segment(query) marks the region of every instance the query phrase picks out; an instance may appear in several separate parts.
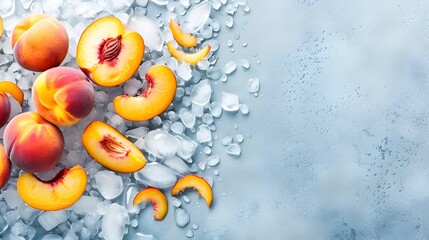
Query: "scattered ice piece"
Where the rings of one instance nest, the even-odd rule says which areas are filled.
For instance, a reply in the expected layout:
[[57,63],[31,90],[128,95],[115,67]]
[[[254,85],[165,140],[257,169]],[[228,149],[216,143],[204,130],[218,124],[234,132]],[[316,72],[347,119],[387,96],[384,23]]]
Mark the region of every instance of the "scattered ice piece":
[[136,238],[134,239],[139,240],[156,240],[156,238],[152,235],[140,233],[136,233]]
[[206,39],[210,39],[212,37],[213,33],[212,27],[210,26],[205,26],[201,29],[200,33],[201,32],[202,37]]
[[189,168],[183,160],[176,156],[173,156],[164,160],[163,160],[162,164],[168,167],[172,170],[177,174],[182,176],[186,175],[190,173],[190,169]]
[[240,112],[244,115],[247,115],[249,112],[249,108],[247,104],[240,104],[239,107]]
[[183,22],[181,26],[185,32],[190,32],[192,33],[197,31],[201,29],[207,21],[210,15],[211,9],[212,7],[209,1],[206,0],[192,7],[187,13]]
[[182,208],[176,208],[174,217],[176,225],[181,228],[185,227],[190,221],[190,216],[186,210]]
[[152,2],[158,5],[163,6],[168,4],[169,2],[169,0],[151,0]]
[[174,122],[171,126],[171,131],[177,134],[182,134],[184,132],[185,128],[183,124],[184,123],[178,122]]
[[203,171],[204,171],[206,167],[206,163],[202,162],[201,161],[198,165],[199,168]]
[[86,214],[96,209],[97,205],[100,201],[98,198],[91,196],[81,196],[78,201],[71,206],[71,209],[77,214]]
[[164,37],[160,29],[155,22],[146,16],[137,14],[130,15],[128,22],[128,27],[138,32],[143,38],[146,46],[151,49],[158,51],[161,51],[164,43]]
[[250,65],[250,63],[248,59],[240,59],[241,66],[245,69],[249,69]]
[[233,41],[231,39],[227,41],[227,45],[228,47],[232,47],[233,45]]
[[69,230],[64,237],[64,240],[78,240],[78,236],[71,230]]
[[191,202],[190,198],[185,195],[182,196],[183,200],[187,203],[190,203]]
[[229,74],[233,73],[236,69],[236,63],[233,61],[229,61],[229,62],[225,64],[224,69],[224,73],[228,75]]
[[179,208],[181,206],[181,202],[178,198],[172,197],[171,196],[170,202],[174,207]]
[[140,207],[136,206],[133,205],[133,201],[135,196],[137,195],[139,191],[139,187],[135,184],[134,183],[130,183],[125,189],[124,191],[122,205],[127,209],[128,213],[133,214],[138,214],[140,210]]
[[130,225],[135,228],[136,227],[137,227],[139,222],[138,221],[137,219],[133,219],[132,221],[131,219]]
[[136,4],[139,6],[144,7],[146,7],[148,3],[148,0],[136,0]]
[[42,240],[63,240],[63,239],[60,235],[56,234],[48,234],[44,235],[41,239]]
[[3,191],[2,194],[3,198],[5,199],[8,206],[13,209],[15,208],[23,202],[19,195],[17,191],[14,187],[9,187],[8,189]]
[[[22,220],[27,224],[32,224],[37,217],[38,217],[41,212],[42,211],[33,208],[25,204],[20,204],[18,207],[19,215],[21,220]],[[1,233],[1,220],[0,222],[0,235]]]
[[51,230],[60,224],[66,221],[68,217],[67,214],[66,210],[62,210],[58,211],[47,211],[40,215],[38,219],[38,221],[43,228],[47,231],[49,231]]
[[188,81],[192,78],[192,71],[189,64],[182,62],[184,63],[179,63],[177,68],[176,71],[177,75],[183,79],[183,80]]
[[221,145],[227,146],[231,144],[233,139],[231,136],[227,136],[223,138],[221,142],[223,144]]
[[215,154],[217,155],[210,156],[207,160],[207,164],[212,167],[213,167],[219,164],[220,160],[220,159],[219,155]]
[[226,152],[231,155],[236,156],[240,156],[241,152],[241,148],[238,144],[232,143],[234,144],[229,145],[227,148]]
[[103,170],[95,174],[96,187],[100,193],[104,198],[109,200],[113,199],[117,197],[123,192],[124,188],[123,181],[121,177],[117,175],[113,172],[108,170]]
[[191,91],[190,96],[192,103],[204,106],[210,101],[212,90],[210,82],[206,79],[195,85]]
[[213,117],[219,118],[221,116],[222,112],[222,107],[220,103],[216,102],[212,102],[209,107],[209,109]]
[[200,227],[196,224],[193,224],[192,227],[195,231],[196,230]]
[[244,136],[242,134],[238,134],[236,137],[237,141],[240,143],[242,143],[244,140]]
[[145,150],[157,157],[162,159],[174,156],[179,149],[179,142],[174,136],[169,133],[165,131],[160,129],[156,129],[147,133],[144,139],[145,141]]
[[204,123],[209,125],[213,123],[214,119],[213,121],[213,116],[210,114],[206,113],[202,116],[202,120]]
[[188,229],[185,235],[186,237],[191,238],[194,236],[194,233],[192,229]]
[[26,236],[27,234],[27,225],[25,225],[20,219],[19,221],[15,223],[11,230],[11,233],[18,236]]
[[248,91],[251,93],[257,93],[259,91],[260,83],[259,79],[257,78],[251,78],[250,80],[249,78],[248,85]]
[[210,51],[212,52],[216,52],[219,48],[220,46],[219,42],[215,39],[210,39],[206,41],[203,44],[204,47],[208,45],[212,46],[211,47]]
[[223,92],[222,95],[222,103],[221,103],[223,110],[233,112],[239,110],[239,100],[237,95],[229,93]]
[[[83,227],[81,231],[81,234],[80,239],[85,240],[90,240],[90,235],[91,233],[89,229],[85,227]],[[105,239],[107,239],[106,237]]]
[[150,162],[152,163],[147,163],[145,167],[139,171],[133,174],[137,182],[150,186],[160,188],[168,188],[174,185],[177,179],[177,178],[173,171],[167,167],[163,165],[156,162]]
[[122,239],[126,231],[125,226],[126,222],[129,221],[129,217],[127,212],[125,208],[124,207],[117,204],[118,203],[113,203],[109,208],[104,216],[102,220],[102,233],[105,240],[115,240]]
[[212,177],[208,176],[204,177],[204,179],[208,182],[211,187],[213,187],[214,181],[214,179]]
[[212,153],[212,149],[208,146],[207,145],[204,149],[204,153],[208,155]]
[[126,137],[131,137],[135,139],[137,139],[145,137],[149,130],[147,127],[137,127],[139,128],[135,128],[124,133]]
[[196,134],[197,136],[197,140],[201,143],[203,143],[211,141],[211,132],[208,126],[204,124],[201,124],[199,127],[199,129]]
[[101,215],[95,211],[91,211],[93,212],[89,212],[83,219],[85,226],[89,229],[94,229],[98,221],[99,220],[101,219]]
[[140,81],[134,78],[132,78],[125,82],[123,86],[124,88],[124,93],[129,95],[131,96],[135,96],[138,92],[143,86],[143,83]]
[[197,147],[198,146],[196,142],[195,142],[189,138],[183,135],[176,135],[175,137],[179,140],[180,144],[180,149],[177,153],[177,155],[181,158],[186,160],[187,159],[191,158],[195,152]]
[[196,104],[192,104],[191,111],[194,116],[199,118],[203,116],[204,112],[204,107],[202,105]]
[[232,27],[234,23],[233,21],[234,21],[232,17],[228,15],[226,18],[225,23],[226,26],[230,28],[232,28]]
[[219,171],[217,169],[213,171],[213,173],[216,177],[217,176],[219,175]]
[[219,79],[222,75],[223,74],[221,69],[217,67],[212,66],[211,68],[210,66],[206,73],[209,78],[213,80],[219,80]]
[[66,167],[70,168],[79,164],[80,166],[85,160],[85,156],[82,151],[76,150],[71,150],[67,155],[65,161],[63,161],[63,163]]
[[237,9],[236,8],[236,7],[230,4],[229,3],[226,7],[226,12],[231,15],[234,15]]
[[225,74],[222,74],[221,78],[219,80],[223,82],[227,82],[228,78],[229,77]]
[[188,109],[184,108],[182,108],[181,110],[180,108],[179,115],[181,120],[185,127],[190,128],[194,127],[195,123],[195,117]]

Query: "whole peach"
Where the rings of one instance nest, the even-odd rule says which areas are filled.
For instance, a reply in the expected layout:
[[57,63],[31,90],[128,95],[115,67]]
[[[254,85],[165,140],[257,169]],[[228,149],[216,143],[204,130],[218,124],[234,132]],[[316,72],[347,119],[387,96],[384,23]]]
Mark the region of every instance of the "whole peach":
[[58,126],[70,126],[76,123],[81,119],[87,116],[92,110],[94,103],[94,90],[91,84],[87,78],[81,71],[67,67],[56,67],[43,72],[34,82],[32,90],[32,99],[37,110],[45,119]]
[[4,147],[9,158],[14,165],[23,170],[29,172],[44,172],[54,167],[59,161],[64,149],[64,139],[62,134],[58,127],[45,120],[42,116],[35,112],[27,112],[18,115],[13,118],[5,128],[4,137]]
[[66,30],[59,21],[47,15],[41,14],[35,14],[22,18],[15,27],[11,36],[11,42],[15,58],[21,66],[29,70],[41,72],[53,67],[59,66],[64,59],[68,51],[69,41],[68,35]]

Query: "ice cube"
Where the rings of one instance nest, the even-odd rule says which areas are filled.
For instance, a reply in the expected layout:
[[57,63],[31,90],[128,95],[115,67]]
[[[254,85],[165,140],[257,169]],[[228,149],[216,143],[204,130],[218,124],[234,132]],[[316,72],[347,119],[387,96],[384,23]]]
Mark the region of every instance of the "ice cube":
[[234,144],[229,145],[227,148],[226,152],[231,155],[236,156],[240,156],[241,152],[241,148],[238,144],[232,143]]
[[185,128],[184,129],[184,125],[180,122],[174,122],[171,126],[171,131],[177,134],[181,134],[183,133]]
[[137,139],[145,137],[149,130],[147,127],[137,127],[139,128],[135,128],[126,132],[125,131],[125,136],[135,138],[133,139]]
[[165,166],[156,162],[152,162],[147,164],[144,168],[133,174],[137,182],[150,186],[160,188],[168,188],[174,185],[177,179],[176,176],[172,170]]
[[229,93],[223,92],[222,95],[222,101],[221,103],[223,110],[233,112],[239,110],[239,100],[237,95]]
[[232,28],[233,24],[234,24],[234,20],[233,20],[232,16],[228,15],[226,18],[225,23],[226,26],[230,28]]
[[244,69],[248,69],[250,67],[250,63],[249,60],[245,59],[241,59],[240,61],[241,65]]
[[112,13],[118,13],[123,11],[129,8],[134,1],[135,0],[109,0],[107,4],[107,5],[109,9]]
[[3,191],[2,193],[2,197],[5,199],[8,206],[13,209],[15,208],[23,202],[18,193],[16,188],[12,186],[11,185],[8,189]]
[[125,233],[125,225],[128,220],[129,222],[129,217],[126,209],[122,206],[116,203],[113,203],[108,209],[102,220],[102,232],[104,239],[109,240],[115,240],[122,239]]
[[136,233],[135,239],[138,240],[156,240],[156,238],[152,235],[142,233],[138,232],[139,233]]
[[71,230],[69,230],[64,237],[64,240],[78,240],[78,236]]
[[134,78],[133,78],[129,80],[124,84],[124,93],[129,95],[131,96],[135,96],[138,92],[143,86],[143,83],[140,81]]
[[[20,218],[21,219],[26,223],[28,224],[32,224],[35,219],[40,215],[41,211],[33,208],[25,204],[21,204],[18,206],[18,210]],[[0,225],[1,227],[1,223]]]
[[168,4],[169,2],[169,0],[151,0],[152,2],[158,5],[163,6]]
[[215,154],[216,155],[210,156],[207,160],[207,164],[212,167],[213,167],[219,164],[220,160],[220,159],[219,155]]
[[260,83],[259,79],[257,78],[251,78],[250,80],[249,78],[248,85],[248,91],[251,93],[257,93],[259,91]]
[[190,169],[189,168],[183,160],[176,156],[173,156],[169,158],[163,160],[162,164],[168,167],[172,170],[177,174],[182,176],[190,173]]
[[244,115],[247,115],[249,112],[249,108],[247,104],[240,104],[239,107],[240,112]]
[[28,226],[23,223],[22,221],[19,221],[15,223],[11,230],[11,233],[18,236],[26,236],[27,234],[27,232]]
[[157,130],[151,131],[147,133],[144,139],[145,141],[145,150],[157,157],[162,158],[166,158],[171,157],[175,155],[179,149],[179,142],[174,136],[167,132],[158,128]]
[[107,170],[103,170],[95,174],[96,186],[96,187],[100,193],[104,198],[109,200],[113,199],[117,197],[123,192],[124,188],[123,182],[122,178],[111,171]]
[[148,0],[136,0],[136,4],[139,6],[144,7],[146,7],[148,3]]
[[96,210],[97,204],[101,201],[97,198],[92,196],[81,196],[78,201],[71,206],[71,209],[77,214],[86,214],[92,211]]
[[222,75],[223,74],[221,69],[217,67],[213,66],[211,68],[210,66],[206,73],[209,78],[213,80],[219,80]]
[[60,235],[56,234],[48,234],[44,235],[41,239],[42,240],[63,240],[63,239]]
[[195,123],[195,117],[188,109],[184,108],[182,108],[181,110],[180,108],[179,115],[181,120],[185,127],[190,128],[194,127]]
[[185,227],[190,221],[190,216],[186,210],[182,208],[176,208],[175,211],[174,217],[176,225],[181,228]]
[[101,219],[101,215],[95,211],[91,211],[93,212],[89,212],[83,219],[85,226],[89,229],[93,229],[95,228],[98,221],[99,220]]
[[237,134],[236,138],[239,143],[242,143],[244,140],[244,136],[241,134]]
[[133,202],[134,198],[138,193],[140,189],[139,188],[136,184],[132,183],[130,183],[125,189],[123,197],[122,204],[127,210],[129,214],[138,214],[140,210],[140,207],[136,206],[133,205]]
[[204,80],[202,81],[196,85],[195,85],[191,91],[190,96],[192,103],[204,106],[210,101],[212,90],[209,80]]
[[183,135],[176,135],[175,137],[179,140],[180,144],[180,149],[177,153],[177,155],[181,158],[186,160],[187,159],[191,158],[195,152],[197,147],[198,146],[196,142],[195,142],[189,138]]
[[186,237],[191,238],[194,236],[194,233],[192,229],[188,229],[185,235]]
[[206,39],[210,39],[211,38],[213,34],[213,30],[211,26],[205,26],[201,29],[200,33],[201,32],[202,37]]
[[226,63],[224,67],[224,73],[228,75],[229,74],[233,73],[236,69],[236,63],[234,61],[230,61]]
[[188,81],[192,78],[192,71],[189,64],[185,63],[179,63],[176,70],[177,75],[183,79],[183,80]]
[[158,51],[161,51],[164,43],[164,37],[160,29],[154,21],[147,17],[143,15],[136,14],[132,14],[128,21],[128,27],[138,32],[143,38],[146,46],[151,49]]
[[205,0],[191,8],[186,15],[184,21],[181,26],[185,32],[195,32],[201,29],[207,21],[210,15],[211,9],[211,5],[209,1]]
[[68,217],[67,214],[66,210],[61,210],[57,211],[47,211],[40,215],[38,219],[38,221],[43,228],[47,231],[49,231],[51,230],[60,224],[66,221]]
[[179,208],[181,206],[181,202],[178,198],[172,197],[170,198],[170,202],[174,207]]
[[203,143],[211,141],[211,132],[208,126],[204,124],[201,124],[199,127],[199,129],[196,134],[197,136],[197,140],[201,143]]
[[63,163],[66,167],[70,168],[76,165],[83,165],[82,163],[84,162],[86,158],[84,153],[82,151],[78,150],[71,150],[67,155],[65,161],[63,161]]
[[219,118],[221,116],[222,112],[222,107],[220,103],[216,102],[212,102],[209,107],[209,109],[213,117]]

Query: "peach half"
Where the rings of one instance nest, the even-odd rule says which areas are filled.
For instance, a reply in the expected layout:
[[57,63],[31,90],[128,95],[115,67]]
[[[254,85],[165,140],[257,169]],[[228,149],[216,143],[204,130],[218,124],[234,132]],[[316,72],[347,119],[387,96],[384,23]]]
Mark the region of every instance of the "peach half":
[[62,133],[56,126],[45,120],[42,116],[35,112],[27,112],[15,116],[7,125],[4,132],[4,146],[7,154],[13,164],[22,170],[29,172],[44,172],[54,167],[59,161],[64,149],[64,139]]
[[153,211],[154,219],[158,221],[163,220],[167,214],[168,210],[167,198],[166,197],[161,190],[151,187],[147,187],[139,192],[135,197],[133,201],[134,206],[146,201],[151,203],[153,207]]
[[3,146],[3,145],[0,144],[0,188],[4,188],[3,187],[7,182],[10,176],[11,172],[11,163],[7,155]]
[[45,119],[58,126],[71,126],[79,121],[90,113],[94,104],[94,90],[87,78],[81,71],[68,67],[56,67],[43,72],[34,82],[32,90],[32,99],[37,110]]
[[173,37],[179,45],[189,48],[195,47],[197,44],[197,38],[193,35],[189,33],[184,33],[179,24],[172,19],[171,18],[169,27],[170,27]]
[[202,49],[194,53],[185,53],[184,51],[180,50],[173,46],[172,42],[167,42],[167,47],[172,56],[178,60],[181,61],[185,62],[192,65],[196,65],[199,61],[206,57],[210,51],[211,47],[212,46],[208,45]]
[[198,192],[201,196],[206,202],[208,207],[210,207],[212,202],[213,196],[212,189],[208,182],[203,178],[199,176],[193,174],[189,174],[189,175],[183,177],[176,182],[171,191],[171,194],[174,196],[179,194],[183,191],[188,188],[192,188],[198,191]]
[[45,211],[52,211],[64,209],[74,204],[82,195],[86,188],[87,182],[87,175],[84,169],[81,166],[77,165],[69,169],[67,168],[62,169],[53,179],[46,181],[40,179],[32,173],[25,173],[18,178],[17,185],[17,192],[25,203],[34,208]]
[[78,65],[85,74],[96,84],[107,87],[116,86],[128,80],[135,72],[138,68],[142,60],[144,53],[144,42],[141,35],[125,26],[118,18],[112,16],[108,16],[99,19],[90,24],[84,31],[81,36],[77,46],[76,60]]
[[151,67],[150,67],[145,76],[147,83],[146,89],[137,97],[126,95],[119,96],[114,99],[113,104],[114,108],[118,115],[130,121],[142,121],[150,119],[158,115],[167,109],[173,100],[174,98],[177,86],[176,78],[171,69],[163,65],[156,65]]
[[143,168],[146,164],[146,159],[142,152],[130,141],[121,133],[111,126],[103,122],[97,121],[93,121],[85,129],[82,136],[82,144],[90,156],[97,162],[103,166],[113,171],[123,173],[133,173]]
[[59,66],[66,56],[68,51],[69,44],[69,40],[67,32],[64,26],[62,26],[60,22],[50,16],[42,14],[32,14],[20,20],[12,31],[11,42],[15,58],[20,65],[28,70],[41,72],[53,67]]
[[0,92],[0,128],[2,128],[7,122],[10,116],[11,110],[11,106],[10,101],[7,95],[2,92]]

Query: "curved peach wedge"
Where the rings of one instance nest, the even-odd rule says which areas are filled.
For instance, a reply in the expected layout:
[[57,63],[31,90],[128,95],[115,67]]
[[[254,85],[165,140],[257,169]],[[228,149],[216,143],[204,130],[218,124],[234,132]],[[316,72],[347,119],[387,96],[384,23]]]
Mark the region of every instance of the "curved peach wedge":
[[133,206],[137,205],[142,202],[147,201],[151,203],[153,207],[153,209],[154,219],[158,221],[163,220],[167,214],[168,210],[167,198],[166,197],[161,190],[151,187],[147,187],[139,192],[135,197],[133,201]]
[[40,115],[35,112],[27,112],[15,116],[6,126],[4,133],[4,146],[7,154],[13,164],[22,170],[29,172],[44,172],[54,167],[59,161],[62,155],[64,148],[64,139],[62,134],[58,127],[47,121]]
[[3,145],[0,144],[0,188],[4,188],[3,187],[7,182],[10,176],[11,172],[11,163],[7,155],[3,146]]
[[58,126],[70,126],[75,124],[90,113],[93,107],[95,99],[93,86],[82,72],[69,67],[56,67],[43,72],[34,82],[32,90],[32,99],[37,110],[45,119]]
[[197,38],[193,35],[189,33],[184,33],[179,24],[172,19],[171,18],[169,27],[170,27],[173,37],[179,45],[189,48],[195,47],[197,44]]
[[24,98],[24,94],[23,92],[15,83],[7,81],[1,81],[0,84],[0,92],[8,93],[9,94],[17,101],[18,101],[21,106],[22,106]]
[[158,115],[167,109],[173,100],[174,98],[177,86],[176,78],[173,72],[167,66],[161,65],[156,65],[149,68],[149,69],[145,76],[147,83],[147,88],[137,97],[126,95],[119,96],[114,99],[113,104],[114,108],[118,115],[130,121],[142,121],[150,119]]
[[206,202],[208,207],[210,207],[212,202],[213,196],[211,187],[205,179],[199,176],[193,174],[189,174],[189,175],[183,177],[176,182],[171,191],[171,193],[173,196],[177,195],[183,191],[188,188],[192,188],[198,191],[198,192],[203,198]]
[[173,57],[180,61],[182,61],[192,65],[196,65],[199,61],[206,57],[210,51],[211,47],[212,46],[208,45],[202,49],[196,52],[191,54],[189,53],[185,53],[185,52],[174,47],[172,43],[168,42],[167,47]]
[[2,92],[0,92],[0,128],[2,128],[7,122],[10,116],[11,110],[11,106],[10,101],[7,95]]
[[146,159],[141,151],[121,133],[111,126],[103,122],[97,121],[93,121],[85,129],[82,136],[82,144],[90,156],[97,162],[103,166],[111,170],[122,173],[133,173],[143,168],[146,164]]
[[76,56],[77,64],[86,75],[96,84],[107,87],[116,86],[128,80],[135,72],[138,68],[142,60],[144,53],[144,42],[141,35],[125,26],[118,18],[112,16],[108,16],[99,19],[90,24],[84,31],[81,36],[78,43]]
[[0,38],[2,36],[3,30],[3,21],[1,15],[0,17]]
[[57,20],[47,15],[41,14],[32,14],[20,20],[12,31],[11,42],[15,58],[20,65],[28,70],[41,72],[53,67],[59,66],[66,56],[68,51],[69,44],[69,40],[67,32],[64,26]]
[[40,179],[32,173],[25,173],[18,178],[17,185],[17,192],[25,203],[34,208],[45,211],[51,211],[64,209],[74,204],[82,195],[85,190],[87,183],[87,175],[84,169],[81,166],[77,165],[69,169],[67,168],[62,169],[53,179],[46,181]]

